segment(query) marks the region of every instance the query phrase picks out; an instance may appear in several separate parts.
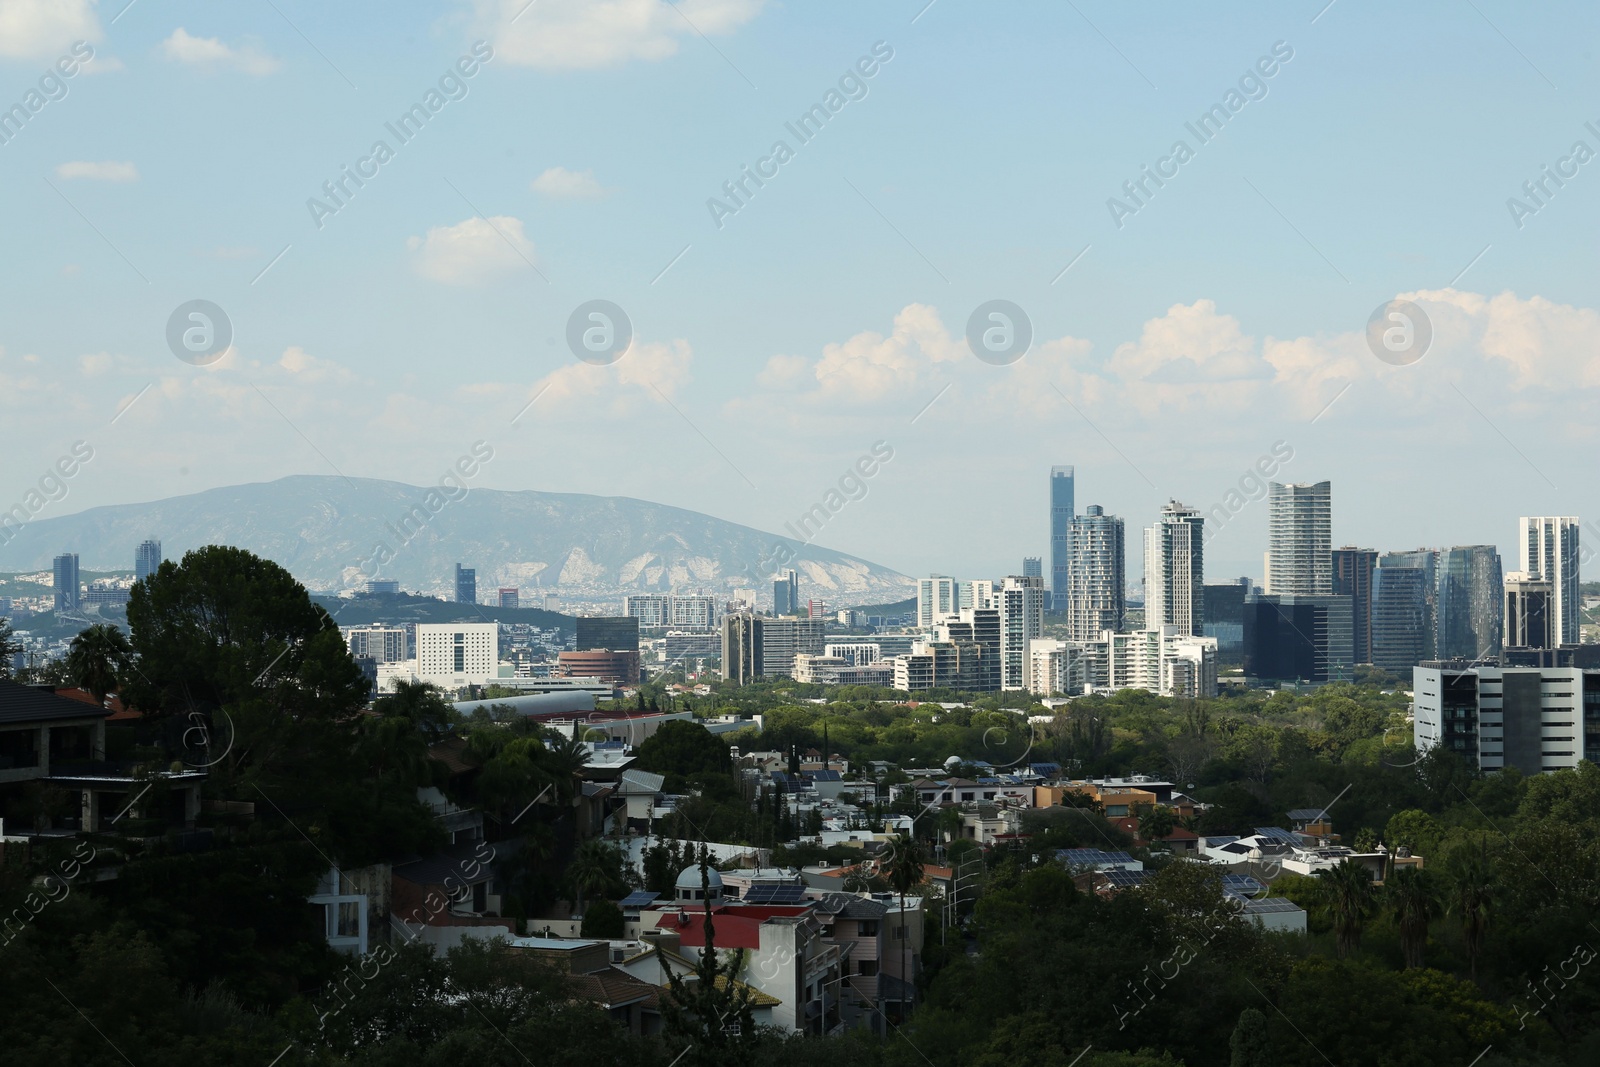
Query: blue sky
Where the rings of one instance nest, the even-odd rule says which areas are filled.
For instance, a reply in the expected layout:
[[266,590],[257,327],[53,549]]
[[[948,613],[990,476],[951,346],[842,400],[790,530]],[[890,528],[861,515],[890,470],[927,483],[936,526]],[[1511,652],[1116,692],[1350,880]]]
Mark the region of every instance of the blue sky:
[[[877,440],[895,453],[818,540],[913,574],[1002,575],[1046,548],[1046,480],[1052,462],[1078,466],[1078,498],[1126,518],[1133,574],[1138,534],[1169,496],[1209,509],[1279,440],[1294,449],[1283,478],[1334,481],[1335,540],[1388,548],[1513,541],[1518,514],[1593,514],[1600,329],[1594,267],[1600,160],[1573,160],[1574,142],[1600,153],[1592,6],[1508,3],[1149,5],[1097,3],[762,3],[755,0],[338,4],[0,0],[0,108],[21,102],[78,39],[95,55],[0,146],[8,253],[0,262],[0,506],[10,506],[79,438],[96,450],[48,515],[302,472],[429,483],[479,438],[497,449],[480,485],[639,496],[774,530],[810,507]],[[972,309],[996,297],[1017,303],[1032,321],[1034,345],[1018,363],[996,367],[973,358],[963,337]],[[565,345],[568,315],[590,299],[613,300],[632,320],[635,346],[614,365],[581,364]],[[1370,352],[1362,331],[1375,308],[1400,295],[1424,310],[1435,336],[1420,362],[1391,367]],[[207,367],[177,360],[164,339],[171,311],[197,297],[224,308],[234,346]],[[1215,534],[1207,577],[1260,573],[1266,506],[1253,502]],[[481,40],[494,52],[406,145],[385,130]],[[807,144],[785,130],[877,46],[893,53]],[[319,229],[306,203],[382,138],[395,155]],[[706,203],[781,138],[794,156],[719,228]],[[1119,227],[1106,203],[1182,139],[1194,155]],[[1187,129],[1277,47],[1281,60],[1207,144]],[[1537,206],[1521,190],[1547,165],[1577,170]],[[1514,220],[1509,197],[1539,209]]]

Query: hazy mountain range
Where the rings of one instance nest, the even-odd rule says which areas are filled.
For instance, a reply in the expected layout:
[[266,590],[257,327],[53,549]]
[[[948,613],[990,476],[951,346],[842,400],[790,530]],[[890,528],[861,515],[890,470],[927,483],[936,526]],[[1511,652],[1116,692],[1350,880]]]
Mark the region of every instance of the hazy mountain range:
[[453,597],[453,564],[476,567],[480,598],[500,586],[519,586],[527,604],[540,592],[556,592],[565,598],[590,599],[653,591],[725,593],[737,588],[763,589],[762,604],[769,598],[773,559],[785,560],[801,574],[801,597],[817,597],[841,606],[894,601],[914,592],[912,580],[888,568],[848,555],[679,508],[629,498],[477,488],[421,487],[377,479],[306,475],[227,487],[152,502],[101,507],[68,516],[36,518],[0,541],[0,571],[48,570],[56,553],[77,551],[82,570],[131,570],[137,544],[148,538],[159,539],[169,560],[197,546],[215,543],[239,546],[281,563],[313,591],[360,589],[369,578],[396,579],[408,590]]

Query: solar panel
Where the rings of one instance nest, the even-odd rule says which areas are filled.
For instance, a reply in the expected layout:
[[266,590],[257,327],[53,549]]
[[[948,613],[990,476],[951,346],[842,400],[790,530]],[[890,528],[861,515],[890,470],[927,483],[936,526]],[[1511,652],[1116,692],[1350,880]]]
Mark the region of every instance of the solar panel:
[[756,884],[748,888],[742,898],[745,903],[754,904],[791,904],[803,902],[805,890],[804,886],[788,884]]
[[1283,898],[1269,898],[1265,899],[1248,901],[1245,910],[1251,913],[1275,913],[1296,912],[1301,910],[1293,901]]
[[647,891],[637,891],[630,894],[621,901],[620,906],[624,908],[642,908],[660,899],[658,894]]
[[1292,844],[1298,844],[1298,836],[1289,831],[1278,827],[1256,827],[1255,831],[1257,835],[1275,840],[1280,840]]
[[1110,885],[1117,887],[1130,887],[1142,884],[1146,879],[1145,872],[1116,869],[1103,872],[1102,875]]
[[1265,885],[1257,879],[1250,875],[1231,873],[1222,875],[1222,883],[1225,891],[1233,892],[1246,897],[1252,897],[1266,889]]

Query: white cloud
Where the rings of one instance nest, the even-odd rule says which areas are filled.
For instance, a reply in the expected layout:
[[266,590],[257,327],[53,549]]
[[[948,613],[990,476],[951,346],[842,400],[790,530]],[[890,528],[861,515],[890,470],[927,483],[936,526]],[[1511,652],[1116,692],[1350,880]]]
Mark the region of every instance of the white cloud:
[[192,66],[205,68],[232,67],[245,73],[258,76],[273,73],[280,65],[277,59],[250,47],[234,48],[215,38],[194,37],[179,26],[162,44],[162,49],[167,58]]
[[92,0],[0,0],[0,56],[15,58],[53,58],[66,53],[75,40],[97,41],[102,37],[99,22],[94,12]]
[[476,0],[480,32],[495,33],[496,54],[513,64],[548,69],[582,69],[612,67],[634,59],[657,60],[676,54],[681,38],[729,34],[756,16],[763,0],[681,0],[675,6],[663,0],[541,0],[529,7],[525,0]]
[[599,184],[591,170],[573,171],[557,166],[546,170],[531,182],[530,187],[533,191],[555,199],[600,199],[609,192]]
[[549,410],[553,402],[602,394],[616,394],[617,383],[637,386],[653,400],[658,400],[656,390],[670,399],[689,378],[692,351],[687,341],[680,339],[667,343],[641,343],[636,337],[625,353],[612,365],[598,365],[576,362],[562,366],[534,386],[531,395],[539,395],[548,385],[539,402],[540,409]]
[[290,346],[284,352],[276,365],[296,382],[309,385],[331,382],[345,383],[354,382],[357,377],[347,368],[334,362],[314,357],[299,346]]
[[136,166],[130,162],[103,161],[99,162],[73,161],[59,164],[55,170],[56,176],[64,180],[75,180],[79,179],[120,183],[137,181],[139,176]]
[[496,216],[486,219],[475,216],[453,226],[429,228],[425,238],[410,237],[406,245],[415,252],[415,268],[422,276],[444,284],[459,285],[478,284],[519,269],[526,269],[534,260],[534,246],[524,235],[523,222],[512,216]]

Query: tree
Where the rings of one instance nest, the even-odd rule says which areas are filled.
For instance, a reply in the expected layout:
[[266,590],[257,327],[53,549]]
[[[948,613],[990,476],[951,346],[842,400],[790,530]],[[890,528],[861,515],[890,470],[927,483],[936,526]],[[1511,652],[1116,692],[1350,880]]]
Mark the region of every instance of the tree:
[[584,912],[580,932],[582,937],[602,939],[622,939],[625,935],[625,920],[621,908],[613,901],[601,899],[590,904]]
[[[909,921],[906,915],[906,895],[923,882],[926,854],[922,842],[910,834],[901,833],[891,840],[885,871],[888,881],[899,897],[900,909],[898,919],[904,933],[909,935]],[[907,952],[909,936],[902,936],[901,941],[901,958],[900,978],[907,987],[913,979],[907,968]],[[900,1011],[903,1022],[905,1014],[905,1006],[902,1000]]]
[[755,1037],[750,987],[737,980],[743,965],[743,952],[736,952],[725,962],[719,960],[715,948],[715,932],[710,889],[708,852],[702,850],[699,859],[702,886],[704,943],[691,980],[689,976],[673,971],[663,958],[671,995],[662,1002],[662,1012],[667,1034],[684,1042],[687,1046],[678,1058],[708,1066],[742,1062],[743,1058],[732,1050],[748,1046]]
[[1230,1038],[1230,1054],[1229,1067],[1268,1067],[1272,1062],[1270,1051],[1266,1016],[1256,1008],[1245,1008],[1241,1013],[1237,1024]]
[[1423,957],[1430,919],[1439,912],[1439,905],[1431,883],[1431,875],[1420,868],[1409,866],[1396,870],[1384,887],[1385,895],[1395,916],[1401,939],[1406,968],[1419,968],[1423,966]]
[[732,765],[728,746],[703,726],[687,721],[666,722],[652,735],[638,746],[638,767],[671,777],[685,778],[703,772],[727,773]]
[[425,742],[431,744],[452,735],[461,722],[461,716],[438,688],[431,683],[406,680],[397,680],[392,692],[378,698],[374,703],[373,710],[383,717],[408,719],[422,736]]
[[0,618],[0,680],[11,680],[14,675],[13,660],[22,650],[21,641],[17,639],[8,619]]
[[1323,882],[1323,899],[1333,918],[1338,956],[1343,958],[1359,948],[1364,920],[1372,909],[1375,897],[1373,881],[1366,868],[1348,858],[1335,867],[1318,873]]
[[1446,856],[1445,870],[1449,885],[1449,908],[1459,917],[1469,962],[1469,974],[1476,982],[1476,969],[1489,921],[1494,887],[1494,872],[1487,855],[1486,845],[1481,839],[1476,850],[1469,844],[1463,844]]
[[95,696],[97,702],[104,704],[107,694],[118,690],[121,678],[126,677],[132,666],[133,649],[121,629],[113,625],[101,623],[92,625],[77,634],[71,642],[65,661],[66,671],[72,682]]
[[602,894],[622,888],[621,854],[607,842],[597,839],[592,839],[580,843],[567,869],[566,876],[574,911],[582,913],[585,895]]

